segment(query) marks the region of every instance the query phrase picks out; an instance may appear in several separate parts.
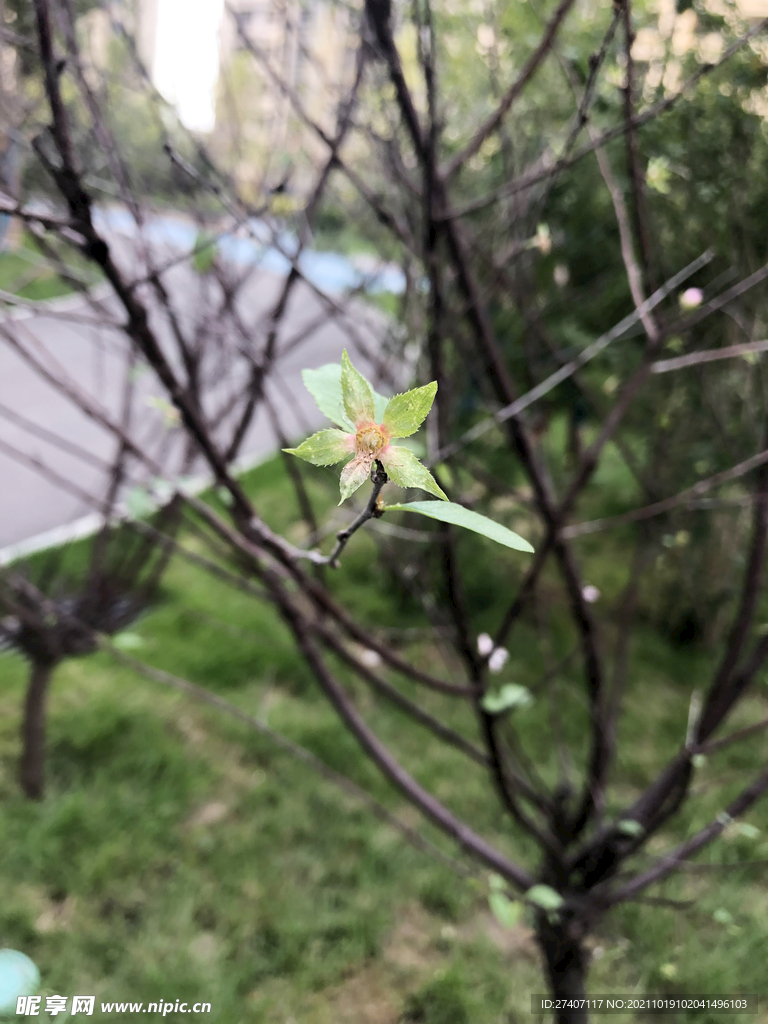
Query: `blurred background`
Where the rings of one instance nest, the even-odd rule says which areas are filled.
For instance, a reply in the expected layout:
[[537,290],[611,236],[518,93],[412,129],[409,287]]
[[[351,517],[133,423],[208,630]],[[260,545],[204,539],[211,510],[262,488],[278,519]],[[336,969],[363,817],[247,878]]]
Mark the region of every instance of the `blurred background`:
[[[575,599],[549,561],[526,593],[525,613],[491,660],[492,686],[522,685],[532,698],[514,712],[521,747],[508,746],[538,784],[575,786],[587,770],[589,718],[573,599],[589,612],[623,704],[605,814],[630,806],[678,748],[739,628],[759,645],[768,613],[757,537],[765,461],[768,239],[768,0],[575,0],[541,49],[559,6],[542,0],[447,0],[362,6],[342,0],[64,0],[49,5],[60,61],[55,68],[87,212],[72,198],[40,42],[39,3],[0,0],[0,945],[32,957],[50,994],[94,994],[100,1002],[210,1001],[209,1021],[281,1024],[503,1024],[530,1019],[530,994],[547,990],[531,907],[500,905],[484,867],[457,874],[452,844],[375,770],[322,694],[293,633],[194,500],[241,529],[224,477],[231,472],[264,523],[303,552],[331,541],[365,503],[338,508],[338,472],[301,463],[281,451],[329,423],[306,389],[301,372],[339,363],[343,349],[385,397],[439,377],[439,400],[426,428],[407,442],[457,500],[542,545],[550,528],[521,455],[505,434],[499,365],[531,401],[523,416],[536,463],[559,500],[588,465],[564,535],[580,567]],[[530,563],[472,534],[456,539],[464,597],[451,590],[435,525],[389,514],[355,534],[336,573],[317,565],[316,581],[362,623],[350,645],[362,677],[335,648],[331,662],[369,722],[422,786],[521,864],[537,865],[537,844],[503,814],[486,772],[366,685],[365,670],[386,672],[376,643],[461,687],[475,651],[488,654]],[[764,990],[768,911],[768,811],[759,802],[673,877],[601,918],[587,939],[591,992],[732,993]],[[716,758],[700,757],[684,808],[636,854],[640,871],[715,818],[766,760],[766,735],[758,728]],[[450,189],[439,195],[371,25],[379,15],[390,24],[403,81]],[[132,295],[211,443],[206,449],[144,348]],[[428,691],[423,706],[467,742],[479,741],[478,723],[449,695]],[[729,726],[750,729],[768,716],[767,678],[760,662]],[[384,815],[275,740],[286,738],[371,795]],[[482,309],[501,353],[496,368],[472,344],[472,310]],[[628,410],[591,465],[588,456],[626,394]],[[194,692],[169,691],[167,673],[229,704],[227,712]],[[447,221],[461,225],[453,245],[433,237]],[[484,132],[515,82],[510,114]],[[656,327],[636,311],[654,293]],[[430,849],[417,849],[402,833],[419,827]],[[630,390],[647,355],[645,390]]]

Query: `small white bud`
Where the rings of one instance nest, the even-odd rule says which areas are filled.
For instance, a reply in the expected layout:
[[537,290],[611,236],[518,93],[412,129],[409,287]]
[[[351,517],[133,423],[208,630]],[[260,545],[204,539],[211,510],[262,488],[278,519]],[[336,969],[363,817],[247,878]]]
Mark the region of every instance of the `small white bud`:
[[494,647],[492,638],[488,634],[484,633],[478,636],[477,641],[478,652],[482,657],[486,657],[490,655],[488,663],[489,670],[494,673],[501,671],[509,656],[508,651],[504,648]]
[[533,241],[534,246],[539,249],[542,255],[546,256],[551,252],[552,246],[551,234],[548,225],[544,224],[538,224],[537,231]]
[[594,603],[600,599],[601,593],[598,588],[593,585],[585,585],[582,590],[582,598],[588,603]]
[[563,264],[557,264],[554,269],[553,274],[554,281],[557,286],[561,288],[566,286],[569,282],[570,278],[570,274],[567,266]]
[[685,290],[680,296],[680,305],[683,310],[692,310],[700,306],[703,300],[703,293],[700,288],[692,287]]
[[488,663],[490,672],[496,673],[502,670],[509,656],[509,654],[507,650],[503,648],[496,648],[491,655]]
[[379,667],[382,662],[380,655],[375,651],[371,649],[364,649],[360,655],[360,661],[367,667],[373,669]]
[[493,642],[491,637],[486,633],[478,635],[477,642],[477,648],[480,655],[484,657],[490,654],[493,649]]

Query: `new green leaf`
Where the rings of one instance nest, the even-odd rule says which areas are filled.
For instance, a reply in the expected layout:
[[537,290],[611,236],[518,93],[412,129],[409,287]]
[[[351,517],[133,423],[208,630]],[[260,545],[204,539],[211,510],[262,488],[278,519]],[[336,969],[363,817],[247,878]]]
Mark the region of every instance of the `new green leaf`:
[[734,832],[748,839],[754,839],[758,837],[760,833],[760,829],[750,823],[742,822],[737,822],[734,827]]
[[338,426],[350,431],[354,429],[353,425],[345,416],[341,384],[341,372],[339,364],[327,364],[315,370],[305,369],[302,373],[302,378],[307,389],[314,399],[320,411],[330,420]]
[[564,900],[562,896],[550,886],[543,884],[537,884],[525,893],[524,897],[527,902],[532,903],[547,911],[557,911],[563,906]]
[[340,504],[354,493],[370,477],[370,467],[368,463],[356,458],[346,465],[341,473],[340,480],[340,485],[341,497],[339,503]]
[[136,649],[144,646],[144,641],[142,637],[135,633],[129,632],[122,632],[115,635],[113,639],[113,644],[121,650],[127,650]]
[[522,905],[517,901],[510,900],[503,892],[496,890],[490,893],[488,901],[491,910],[499,924],[505,928],[512,928],[517,924],[523,909]]
[[408,437],[417,431],[427,416],[432,406],[437,389],[437,382],[433,381],[429,384],[395,396],[389,401],[384,412],[382,424],[391,437],[402,438]]
[[283,450],[317,466],[328,466],[336,464],[349,456],[353,450],[350,435],[341,430],[327,429],[316,433],[306,440],[297,448],[287,448]]
[[137,485],[131,489],[127,496],[126,503],[129,516],[133,519],[143,519],[150,515],[155,509],[157,504],[152,498],[148,491],[145,487]]
[[[306,369],[302,371],[302,379],[307,389],[314,399],[317,406],[326,417],[338,426],[349,431],[354,431],[354,425],[345,414],[341,380],[341,366],[337,364],[326,364],[316,369]],[[374,401],[375,417],[377,422],[381,422],[388,399],[372,389]]]
[[510,548],[531,553],[534,549],[526,540],[507,528],[482,515],[452,502],[419,501],[407,503],[388,505],[387,511],[410,511],[471,530]]
[[447,502],[447,497],[426,468],[406,447],[390,445],[379,457],[385,468],[387,475],[392,482],[404,488],[415,487],[426,491]]
[[488,693],[483,697],[481,705],[486,712],[493,714],[499,714],[513,708],[526,706],[532,702],[532,695],[526,687],[516,684],[505,684],[498,693]]
[[643,826],[637,821],[633,819],[625,819],[618,822],[617,826],[617,830],[621,833],[630,837],[639,837],[644,831]]
[[343,351],[341,365],[341,387],[345,413],[352,423],[356,426],[362,422],[373,422],[375,418],[375,409],[372,388],[366,379],[355,369],[350,360],[346,350]]

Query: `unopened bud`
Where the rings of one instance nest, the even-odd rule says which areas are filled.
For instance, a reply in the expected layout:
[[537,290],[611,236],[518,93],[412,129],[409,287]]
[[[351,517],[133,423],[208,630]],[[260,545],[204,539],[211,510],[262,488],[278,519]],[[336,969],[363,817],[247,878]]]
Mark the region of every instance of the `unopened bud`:
[[700,288],[692,287],[687,289],[681,294],[679,299],[680,305],[683,310],[692,310],[700,306],[703,300],[703,293]]

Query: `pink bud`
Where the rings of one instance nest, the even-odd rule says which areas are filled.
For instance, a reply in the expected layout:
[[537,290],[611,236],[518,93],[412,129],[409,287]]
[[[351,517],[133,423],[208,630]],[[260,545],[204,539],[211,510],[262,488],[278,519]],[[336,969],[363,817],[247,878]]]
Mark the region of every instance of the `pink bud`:
[[495,648],[489,659],[488,666],[491,672],[496,673],[501,671],[509,657],[508,651],[504,648]]
[[484,657],[491,653],[494,647],[492,639],[486,632],[478,636],[477,641],[477,646],[479,654]]
[[685,310],[692,310],[700,306],[703,300],[703,293],[700,288],[692,287],[687,289],[681,294],[679,299],[681,308]]

